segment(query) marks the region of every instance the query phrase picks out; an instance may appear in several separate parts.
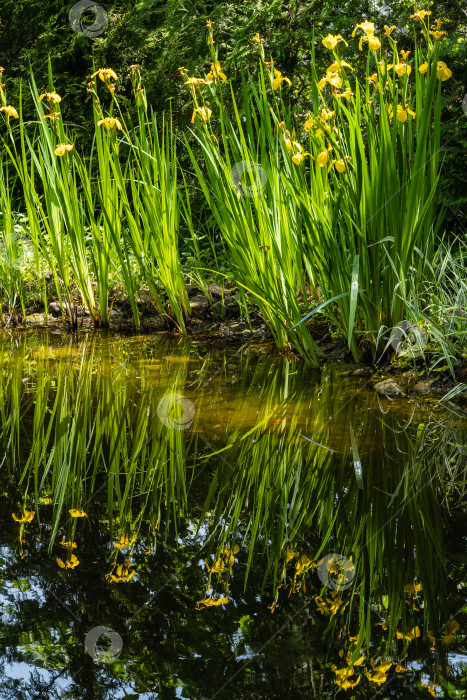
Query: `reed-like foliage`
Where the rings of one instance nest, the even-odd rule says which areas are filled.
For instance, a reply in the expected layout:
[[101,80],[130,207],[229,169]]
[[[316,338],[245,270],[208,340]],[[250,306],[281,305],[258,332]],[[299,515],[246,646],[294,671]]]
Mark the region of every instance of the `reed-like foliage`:
[[[39,96],[32,75],[31,86],[36,105],[37,123],[29,123],[6,103],[6,91],[0,89],[7,130],[4,140],[3,177],[15,170],[22,192],[38,273],[46,266],[53,271],[56,295],[65,311],[79,301],[87,307],[96,324],[108,325],[112,298],[124,289],[139,327],[138,296],[142,284],[158,312],[184,333],[190,311],[180,254],[180,224],[190,232],[201,286],[206,287],[198,236],[192,217],[190,191],[201,191],[216,228],[214,234],[225,246],[248,320],[252,303],[267,323],[280,350],[291,347],[317,367],[321,354],[306,323],[313,314],[322,313],[346,340],[356,360],[364,340],[376,357],[380,338],[405,318],[409,284],[420,283],[428,276],[444,214],[434,206],[440,173],[441,87],[452,73],[440,59],[442,32],[430,29],[424,14],[413,16],[421,30],[422,40],[415,39],[413,51],[400,51],[388,27],[380,40],[371,21],[356,26],[368,48],[365,75],[352,76],[353,70],[339,50],[344,39],[330,35],[322,40],[334,60],[321,80],[312,45],[310,85],[306,90],[307,120],[299,121],[290,98],[294,84],[266,59],[261,39],[257,36],[259,67],[255,74],[243,78],[240,95],[228,88],[209,25],[208,40],[213,65],[206,78],[188,77],[185,69],[179,69],[193,100],[192,134],[176,134],[170,112],[159,119],[147,104],[139,66],[129,67],[136,119],[122,112],[117,94],[118,76],[112,69],[97,69],[88,85],[95,116],[95,147],[92,154],[80,154],[78,134],[64,124],[50,69],[48,91]],[[11,220],[10,186],[2,193],[3,220]],[[194,172],[180,169],[178,140]],[[9,298],[16,298],[6,274]]]

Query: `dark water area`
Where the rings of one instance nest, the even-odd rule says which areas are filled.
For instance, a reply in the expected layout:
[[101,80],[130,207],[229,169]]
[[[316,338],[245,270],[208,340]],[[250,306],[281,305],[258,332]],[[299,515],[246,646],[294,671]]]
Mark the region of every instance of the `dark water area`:
[[0,698],[180,698],[193,700],[243,698],[467,698],[467,515],[467,412],[454,402],[380,398],[367,377],[353,374],[355,367],[336,362],[312,371],[296,357],[278,355],[271,345],[232,344],[154,335],[128,337],[103,333],[75,336],[32,331],[22,335],[0,334]]

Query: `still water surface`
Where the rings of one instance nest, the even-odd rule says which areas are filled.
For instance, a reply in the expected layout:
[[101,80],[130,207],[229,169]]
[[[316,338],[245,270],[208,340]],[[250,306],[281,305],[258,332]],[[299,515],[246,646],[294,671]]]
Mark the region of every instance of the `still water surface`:
[[467,697],[467,622],[466,413],[460,405],[380,399],[367,377],[353,374],[355,367],[334,363],[312,371],[296,358],[280,356],[270,346],[231,345],[159,336],[125,337],[100,333],[76,337],[30,331],[24,335],[0,335],[0,698],[187,698],[392,698]]

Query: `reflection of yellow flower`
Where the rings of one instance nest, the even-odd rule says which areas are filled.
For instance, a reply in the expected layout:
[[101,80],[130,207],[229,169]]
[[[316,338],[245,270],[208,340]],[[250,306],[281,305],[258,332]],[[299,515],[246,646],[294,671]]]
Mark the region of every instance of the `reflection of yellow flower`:
[[281,72],[274,68],[274,75],[275,77],[273,83],[273,90],[277,90],[278,88],[282,86],[282,82],[286,82],[289,86],[292,84],[289,78],[282,76]]
[[321,596],[315,596],[315,603],[319,611],[322,615],[326,614],[335,615],[342,604],[342,600],[337,589],[331,593],[331,599],[326,598],[326,603]]
[[65,562],[60,558],[58,557],[57,556],[56,560],[59,566],[66,569],[69,568],[73,569],[74,568],[79,564],[79,560],[75,554],[71,553]]
[[299,553],[288,549],[286,552],[286,565],[292,559],[298,556]]
[[409,643],[415,639],[416,638],[420,637],[420,630],[418,626],[415,626],[410,632],[406,634],[396,631],[396,638],[399,639],[406,639]]
[[454,642],[455,638],[455,634],[460,627],[459,623],[455,620],[452,620],[443,630],[443,644],[448,645]]
[[452,75],[452,72],[443,61],[439,61],[437,65],[437,78],[441,80],[441,81],[445,81],[449,79]]
[[130,570],[130,564],[131,563],[127,562],[123,565],[119,565],[117,568],[117,575],[111,574],[107,575],[108,580],[115,582],[128,581],[132,578],[135,572],[134,570]]
[[355,687],[360,682],[361,676],[359,675],[355,681],[348,680],[354,673],[354,668],[351,666],[347,668],[339,669],[334,665],[332,665],[331,668],[336,675],[336,684],[344,690]]
[[201,606],[209,607],[216,606],[229,603],[229,599],[224,596],[215,599],[211,597],[205,599],[205,600],[197,602],[195,607],[197,610],[202,609]]
[[231,550],[229,546],[224,547],[222,551],[222,554],[224,557],[226,564],[233,566],[235,561],[235,559],[234,555],[236,555],[240,550],[240,548],[238,544],[234,545],[233,549]]
[[107,117],[98,121],[97,125],[99,126],[103,125],[107,129],[105,130],[110,130],[115,126],[116,126],[118,130],[122,130],[122,126],[118,119],[114,118]]
[[12,516],[15,521],[20,522],[30,522],[34,519],[35,511],[32,511],[24,510],[23,516],[19,517],[15,515],[17,514],[13,513],[12,512]]
[[39,103],[45,98],[46,98],[51,102],[55,104],[61,102],[61,98],[57,93],[53,92],[49,93],[48,92],[41,94],[38,101]]
[[87,517],[87,515],[82,508],[80,509],[70,509],[69,512],[71,516],[71,517],[75,518],[82,517]]
[[131,546],[136,540],[136,534],[133,534],[132,538],[130,540],[129,536],[125,535],[126,534],[121,534],[119,541],[120,542],[113,542],[114,546],[118,549],[122,549],[122,548]]
[[227,80],[227,76],[223,73],[221,69],[220,62],[216,60],[216,64],[212,63],[211,66],[211,71],[207,76],[208,80],[213,80],[219,77],[221,78],[222,82],[224,82]]
[[218,558],[214,563],[212,567],[209,566],[208,561],[207,559],[204,560],[207,568],[208,572],[215,573],[220,573],[224,572],[226,568],[224,563],[221,558]]
[[372,667],[375,673],[372,677],[369,671],[365,670],[365,674],[370,682],[376,683],[380,685],[384,684],[387,680],[386,674],[389,669],[392,665],[392,662],[386,662],[378,666]]
[[57,156],[62,156],[66,154],[66,152],[70,151],[74,148],[73,144],[59,144],[56,148],[54,152]]
[[5,112],[8,116],[16,119],[20,118],[16,110],[13,106],[9,105],[0,108],[0,112],[1,111]]

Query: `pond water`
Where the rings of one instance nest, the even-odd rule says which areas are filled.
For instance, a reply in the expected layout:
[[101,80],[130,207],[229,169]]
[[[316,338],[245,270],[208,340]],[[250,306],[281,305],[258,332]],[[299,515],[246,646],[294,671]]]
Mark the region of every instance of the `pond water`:
[[158,335],[126,337],[101,333],[79,336],[30,331],[22,335],[0,334],[0,409],[0,698],[252,698],[467,698],[467,520],[465,512],[467,475],[467,414],[460,405],[378,398],[367,376],[354,373],[355,367],[334,363],[312,371],[296,358],[281,356],[267,345],[213,343]]

